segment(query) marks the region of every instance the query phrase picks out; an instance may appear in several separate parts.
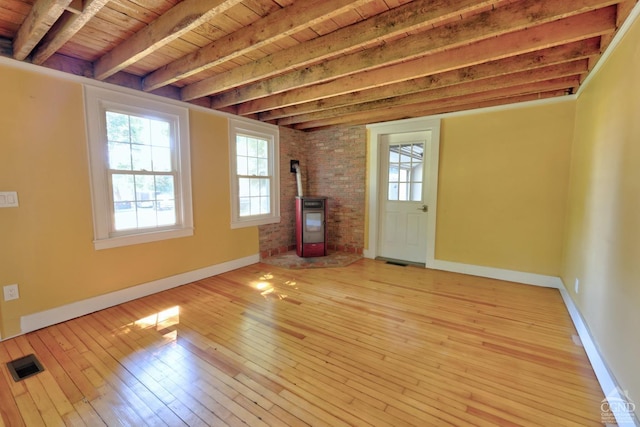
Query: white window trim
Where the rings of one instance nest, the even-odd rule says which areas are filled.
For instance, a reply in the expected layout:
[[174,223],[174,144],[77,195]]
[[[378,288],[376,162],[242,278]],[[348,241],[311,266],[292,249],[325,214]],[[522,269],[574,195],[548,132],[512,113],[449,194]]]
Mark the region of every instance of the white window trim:
[[[84,88],[91,191],[94,226],[94,248],[98,250],[189,236],[193,236],[193,221],[191,187],[189,128],[189,112],[187,108],[156,101],[142,94],[136,96],[85,84]],[[176,204],[177,217],[182,218],[174,228],[161,227],[124,235],[115,236],[111,231],[111,215],[109,187],[107,180],[106,167],[108,159],[105,137],[106,133],[104,111],[110,105],[126,106],[129,111],[152,112],[160,117],[169,117],[176,119],[178,140],[177,160],[180,178],[176,186],[177,197]]]
[[[230,119],[229,124],[230,181],[231,223],[232,229],[280,222],[279,155],[279,129],[275,126],[263,123],[246,120]],[[255,136],[269,141],[270,170],[272,178],[270,192],[271,196],[271,214],[263,215],[255,215],[248,217],[240,217],[239,212],[239,194],[237,174],[236,141],[236,135],[239,133]]]

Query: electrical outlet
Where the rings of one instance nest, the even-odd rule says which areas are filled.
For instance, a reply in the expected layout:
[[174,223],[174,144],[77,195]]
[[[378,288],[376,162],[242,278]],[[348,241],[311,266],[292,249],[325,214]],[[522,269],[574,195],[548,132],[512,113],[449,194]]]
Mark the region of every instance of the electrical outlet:
[[577,278],[575,278],[575,282],[574,289],[576,294],[580,293],[579,292],[579,279]]
[[0,208],[17,207],[19,206],[18,201],[18,197],[17,192],[13,191],[9,191],[11,192],[0,192]]
[[19,294],[18,285],[16,284],[11,284],[13,285],[8,285],[3,287],[4,295],[4,300],[7,301],[19,299]]

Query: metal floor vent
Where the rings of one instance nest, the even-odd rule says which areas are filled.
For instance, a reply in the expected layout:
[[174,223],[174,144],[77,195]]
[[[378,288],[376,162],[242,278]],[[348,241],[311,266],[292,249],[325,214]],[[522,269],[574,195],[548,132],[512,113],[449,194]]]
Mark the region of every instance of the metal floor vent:
[[14,360],[6,364],[15,382],[20,381],[44,371],[43,367],[34,354],[30,354],[30,355]]
[[395,261],[386,261],[387,265],[388,264],[399,266],[405,267],[409,265],[406,263]]

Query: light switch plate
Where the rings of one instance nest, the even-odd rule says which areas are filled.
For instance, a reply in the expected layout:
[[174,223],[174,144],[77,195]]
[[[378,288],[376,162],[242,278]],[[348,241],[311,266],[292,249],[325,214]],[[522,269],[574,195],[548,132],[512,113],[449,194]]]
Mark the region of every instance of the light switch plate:
[[13,191],[14,192],[0,192],[0,208],[11,207],[17,207],[19,206],[17,192]]

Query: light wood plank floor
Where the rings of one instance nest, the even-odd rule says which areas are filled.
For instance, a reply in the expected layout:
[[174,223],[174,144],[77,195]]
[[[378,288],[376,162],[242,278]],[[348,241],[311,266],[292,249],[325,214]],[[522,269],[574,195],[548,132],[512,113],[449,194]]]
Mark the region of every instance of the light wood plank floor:
[[[580,426],[599,425],[602,394],[583,349],[571,339],[576,333],[557,290],[408,267],[389,265],[379,261],[361,260],[346,268],[287,270],[260,263],[157,294],[0,343],[0,397],[1,419],[5,426],[119,425],[260,426],[462,426],[469,425]],[[34,352],[47,370],[17,383],[11,379],[4,363]]]

